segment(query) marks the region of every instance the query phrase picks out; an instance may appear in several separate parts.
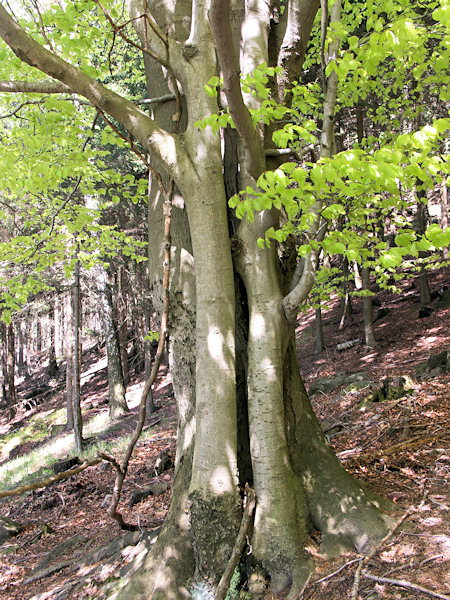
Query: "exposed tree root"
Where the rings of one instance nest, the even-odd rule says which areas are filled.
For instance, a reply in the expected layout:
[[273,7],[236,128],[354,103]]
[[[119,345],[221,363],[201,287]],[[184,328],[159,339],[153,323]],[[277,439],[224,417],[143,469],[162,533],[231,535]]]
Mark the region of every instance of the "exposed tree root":
[[188,483],[191,471],[191,457],[190,452],[182,460],[176,474],[172,495],[171,507],[160,534],[152,548],[143,548],[143,552],[135,558],[132,565],[127,567],[121,585],[121,590],[109,596],[109,600],[127,600],[131,598],[138,600],[177,600],[191,597],[186,586],[193,576],[195,567],[194,554],[189,529],[188,506]]

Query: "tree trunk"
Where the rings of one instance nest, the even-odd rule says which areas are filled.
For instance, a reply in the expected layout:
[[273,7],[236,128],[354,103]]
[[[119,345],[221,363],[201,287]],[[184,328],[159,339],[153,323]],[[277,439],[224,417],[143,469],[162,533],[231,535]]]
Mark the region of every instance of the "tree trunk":
[[49,362],[47,371],[50,378],[54,378],[58,371],[58,367],[56,357],[55,329],[55,308],[54,303],[55,302],[51,301],[50,308],[48,316],[49,332],[49,343],[48,358]]
[[339,320],[339,329],[342,330],[348,317],[353,314],[353,309],[350,295],[349,284],[349,275],[348,260],[344,256],[342,265],[343,281],[343,286],[344,294],[341,300],[341,306]]
[[323,325],[322,312],[319,306],[315,311],[315,350],[317,354],[320,354],[325,348],[324,338],[323,333]]
[[117,328],[113,318],[113,303],[111,290],[108,283],[108,275],[105,268],[100,264],[96,266],[97,274],[97,283],[103,322],[103,327],[106,343],[108,377],[109,395],[109,416],[111,420],[117,419],[128,412],[127,402],[122,370],[122,363],[120,353]]
[[380,506],[392,509],[387,503],[368,491],[363,484],[354,478],[342,467],[325,438],[311,407],[307,394],[300,376],[294,340],[291,340],[284,365],[284,392],[286,423],[291,463],[294,471],[302,480],[307,497],[310,516],[314,524],[322,533],[321,553],[331,556],[355,548],[360,552],[365,553],[369,547],[379,541],[387,532],[392,520],[387,514],[379,511]]
[[81,394],[80,385],[81,363],[81,345],[80,341],[81,313],[80,276],[80,262],[76,259],[74,274],[74,284],[72,290],[73,331],[73,353],[72,372],[73,374],[72,387],[73,425],[76,448],[79,453],[83,450],[83,427],[81,407]]
[[24,377],[28,377],[27,354],[27,344],[26,346],[27,339],[24,333],[24,328],[25,322],[21,319],[17,324],[18,342],[19,346],[18,357],[18,372],[20,376]]
[[[418,181],[419,188],[417,192],[418,197],[417,210],[415,217],[415,230],[419,235],[423,235],[426,230],[428,218],[428,211],[426,195],[421,188],[421,183],[423,182]],[[420,305],[425,306],[431,302],[431,293],[428,278],[428,274],[422,266],[418,279],[420,298]],[[419,251],[419,257],[424,258],[426,257],[427,253],[423,251]]]
[[15,384],[15,336],[13,323],[11,322],[7,327],[7,371],[8,393],[9,419],[12,419],[16,413],[17,398]]
[[[364,322],[365,344],[369,347],[376,347],[376,342],[373,324],[373,304],[372,295],[367,296],[363,296],[363,308]],[[362,277],[363,289],[370,292],[370,269],[367,267],[362,267]]]
[[[145,330],[145,334],[146,338],[144,342],[144,371],[146,380],[149,378],[151,371],[153,359],[152,352],[152,346],[150,341],[148,338],[151,326],[150,302],[144,298],[143,306]],[[147,414],[150,415],[156,411],[156,407],[153,400],[153,396],[151,390],[150,390],[146,400]]]
[[[448,193],[447,180],[446,176],[442,173],[442,179],[440,189],[440,195],[441,217],[441,227],[444,231],[448,224]],[[448,247],[445,247],[442,252],[443,252],[443,259],[446,260],[448,259]]]
[[36,351],[39,352],[42,350],[42,331],[41,318],[39,314],[37,314],[36,317],[36,341],[35,343]]
[[74,426],[73,401],[73,383],[74,385],[73,374],[74,348],[74,319],[72,307],[72,293],[70,292],[65,301],[65,329],[67,333],[65,353],[66,353],[66,429],[70,432]]

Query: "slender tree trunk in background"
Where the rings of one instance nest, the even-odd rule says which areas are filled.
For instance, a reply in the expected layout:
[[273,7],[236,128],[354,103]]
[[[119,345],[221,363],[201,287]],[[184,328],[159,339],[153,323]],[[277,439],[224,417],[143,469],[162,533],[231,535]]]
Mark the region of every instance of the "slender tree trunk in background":
[[71,431],[74,426],[73,403],[73,371],[74,349],[74,320],[72,306],[72,292],[70,292],[65,300],[64,320],[65,324],[65,329],[67,333],[65,350],[66,358],[66,430]]
[[19,345],[17,362],[19,376],[26,377],[28,376],[27,357],[26,337],[24,333],[24,326],[26,322],[24,320],[20,320],[17,324],[17,329],[18,347]]
[[353,309],[350,295],[349,290],[349,274],[348,261],[346,257],[344,257],[342,266],[344,295],[341,300],[341,307],[339,321],[339,329],[342,330],[348,317],[353,314]]
[[109,396],[109,417],[113,420],[119,418],[128,412],[128,408],[125,393],[125,387],[123,377],[117,327],[113,317],[113,306],[112,293],[108,281],[108,275],[106,269],[101,265],[96,266],[98,293],[99,293],[104,332],[106,344]]
[[[448,189],[447,185],[446,176],[443,174],[440,189],[440,195],[441,217],[441,228],[444,230],[448,225]],[[447,260],[449,255],[448,248],[449,247],[445,247],[442,252],[443,252],[443,259]]]
[[13,322],[11,322],[7,328],[7,369],[8,391],[9,419],[12,419],[16,413],[16,408],[17,398],[15,384],[15,335]]
[[35,343],[36,351],[39,352],[42,350],[42,328],[41,319],[40,314],[36,315],[36,341]]
[[74,284],[72,290],[73,332],[73,381],[72,386],[73,425],[76,448],[79,453],[83,450],[83,427],[81,407],[81,392],[80,385],[81,363],[81,345],[80,341],[81,315],[80,273],[80,261],[76,260],[74,272]]
[[[144,359],[145,379],[147,380],[150,376],[153,360],[152,345],[149,339],[145,339],[144,346]],[[151,323],[150,302],[145,298],[143,305],[144,317],[144,321],[146,333],[148,337],[151,327]],[[149,415],[155,412],[157,408],[153,400],[153,395],[150,389],[146,402],[147,411]]]
[[323,327],[322,312],[320,307],[315,309],[315,349],[316,353],[320,354],[325,348],[324,338],[323,333]]
[[124,385],[126,386],[129,381],[129,369],[128,346],[128,300],[129,282],[127,273],[124,267],[120,267],[117,275],[118,281],[118,286],[117,288],[119,291],[116,305],[117,309],[117,333],[119,344],[122,367]]
[[[364,331],[365,335],[365,344],[370,347],[375,347],[376,343],[373,324],[373,301],[372,296],[363,296]],[[362,282],[364,290],[370,291],[370,269],[366,267],[362,267]]]
[[54,378],[57,374],[58,368],[56,357],[55,330],[55,306],[54,302],[51,302],[48,316],[49,338],[49,343],[48,358],[49,362],[47,371],[50,378]]
[[8,378],[8,374],[7,357],[8,353],[7,340],[7,329],[6,325],[4,321],[0,320],[1,351],[2,380],[2,395],[3,401],[7,406],[8,402],[7,383]]
[[[415,218],[415,229],[418,234],[423,235],[426,231],[428,219],[428,208],[426,202],[426,196],[422,190],[418,190],[418,197],[417,212]],[[420,305],[425,306],[431,302],[431,293],[429,285],[428,276],[427,272],[422,267],[418,280],[420,296]],[[424,258],[427,256],[427,252],[419,251],[419,257]]]
[[[126,388],[129,382],[129,364],[128,347],[129,331],[128,322],[129,312],[128,308],[130,293],[130,286],[131,284],[127,270],[128,266],[126,263],[119,266],[117,273],[118,285],[117,284],[118,296],[116,305],[117,307],[117,331],[122,365],[123,381]],[[122,204],[119,204],[118,218],[120,230],[126,232],[127,224],[126,216],[122,208]]]

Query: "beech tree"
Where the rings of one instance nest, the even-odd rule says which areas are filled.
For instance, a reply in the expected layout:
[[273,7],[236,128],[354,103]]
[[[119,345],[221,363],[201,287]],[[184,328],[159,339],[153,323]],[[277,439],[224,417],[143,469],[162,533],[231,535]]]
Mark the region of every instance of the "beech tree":
[[[375,156],[369,152],[336,153],[334,130],[338,84],[351,71],[366,84],[385,57],[372,52],[370,70],[358,71],[364,50],[355,58],[360,37],[345,41],[354,54],[340,59],[339,48],[352,30],[342,24],[340,0],[333,2],[328,16],[327,2],[322,3],[321,24],[310,38],[320,4],[319,0],[259,0],[129,1],[127,16],[121,3],[88,1],[55,5],[35,16],[37,25],[15,18],[0,6],[0,36],[22,62],[54,79],[46,81],[26,67],[27,81],[1,81],[1,92],[75,95],[84,98],[146,160],[151,174],[149,194],[149,276],[155,309],[162,311],[163,220],[172,212],[169,358],[178,413],[177,454],[171,506],[158,540],[131,579],[124,582],[119,598],[186,598],[197,583],[214,590],[231,554],[242,512],[240,491],[247,482],[255,487],[256,505],[251,547],[254,558],[270,577],[273,593],[290,587],[289,598],[296,598],[313,571],[313,562],[303,547],[311,523],[322,532],[321,553],[332,554],[355,547],[363,553],[386,534],[391,520],[380,499],[344,470],[321,432],[300,377],[294,335],[298,311],[314,285],[320,251],[346,253],[349,260],[364,256],[365,243],[342,242],[332,230],[333,221],[346,210],[337,193],[360,199],[370,188],[397,196],[401,165],[414,153],[416,167],[426,172],[427,181],[444,169],[440,158],[423,163],[445,128],[442,121],[403,139],[403,153],[390,148]],[[116,39],[121,37],[143,58],[148,100],[125,97],[99,81],[88,50],[102,39],[104,62]],[[423,46],[422,25],[412,21],[413,8],[403,2],[371,5],[366,24],[368,32],[397,31],[383,13],[415,29],[414,43]],[[298,84],[308,45],[321,57],[322,85],[312,89]],[[308,150],[303,141],[319,145],[319,160],[307,170],[300,164]],[[439,229],[417,241],[423,251],[441,242],[447,234]],[[310,120],[299,120],[311,108],[322,127],[315,138]],[[400,253],[381,247],[386,267],[395,266]],[[447,12],[435,2],[434,22],[438,30]],[[356,8],[350,3],[343,8],[361,24]],[[402,40],[402,53],[409,52],[411,40]],[[293,156],[290,163],[280,164],[279,156]],[[291,124],[283,128],[283,117]]]

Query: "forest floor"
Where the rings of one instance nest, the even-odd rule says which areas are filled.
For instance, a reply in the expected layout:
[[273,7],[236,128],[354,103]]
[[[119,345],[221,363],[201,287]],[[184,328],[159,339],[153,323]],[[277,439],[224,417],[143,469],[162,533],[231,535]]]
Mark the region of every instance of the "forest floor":
[[[324,314],[324,332],[327,349],[317,356],[314,347],[314,314],[312,310],[298,321],[297,338],[302,373],[307,388],[319,378],[364,372],[364,387],[344,383],[328,391],[317,391],[310,399],[325,432],[345,467],[378,493],[398,504],[399,516],[408,511],[404,524],[387,539],[365,566],[359,583],[357,599],[366,600],[386,599],[449,598],[450,534],[448,530],[449,420],[450,373],[446,370],[418,373],[416,366],[442,351],[450,349],[450,308],[432,303],[434,310],[428,317],[418,318],[419,305],[415,291],[407,282],[403,299],[390,293],[380,293],[381,307],[390,310],[376,322],[377,349],[370,349],[360,343],[340,353],[336,344],[363,337],[361,301],[354,303],[355,312],[341,331],[337,323],[338,304]],[[137,524],[140,530],[124,540],[115,523],[107,516],[104,499],[112,490],[114,473],[106,463],[93,466],[70,478],[14,498],[0,500],[0,517],[10,517],[22,526],[21,532],[0,545],[0,599],[5,600],[78,600],[100,598],[103,583],[136,556],[140,536],[162,525],[170,499],[172,469],[157,475],[154,464],[161,451],[174,452],[176,418],[169,373],[163,367],[156,386],[155,399],[161,408],[151,417],[133,455],[122,496],[121,511],[126,521]],[[0,491],[51,475],[51,462],[74,455],[73,438],[53,425],[65,424],[63,381],[62,375],[59,386],[38,405],[22,411],[10,422],[6,409],[0,409]],[[143,377],[132,378],[127,393],[131,413],[110,427],[107,420],[107,393],[106,364],[102,351],[94,348],[84,354],[82,382],[83,414],[89,436],[98,443],[89,452],[107,449],[119,457],[122,446],[113,445],[134,430]],[[316,562],[316,570],[303,595],[304,600],[336,600],[350,597],[360,556],[354,552],[331,560],[319,554],[320,533],[312,531],[307,547]],[[413,389],[395,399],[364,404],[363,399],[388,377],[409,376],[413,382]],[[150,496],[129,508],[130,494],[157,482],[165,482],[168,487],[164,493]],[[20,386],[21,394],[45,381],[43,368]],[[441,273],[430,279],[433,291],[450,284],[449,273]],[[114,538],[117,543],[108,556],[89,551],[106,546]],[[266,599],[284,598],[267,593]],[[396,585],[381,578],[395,580]]]

